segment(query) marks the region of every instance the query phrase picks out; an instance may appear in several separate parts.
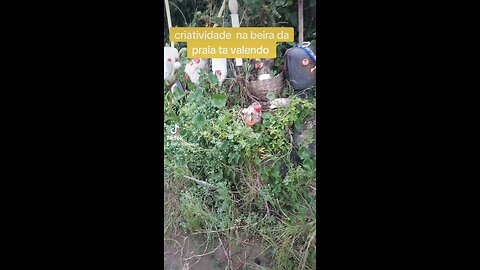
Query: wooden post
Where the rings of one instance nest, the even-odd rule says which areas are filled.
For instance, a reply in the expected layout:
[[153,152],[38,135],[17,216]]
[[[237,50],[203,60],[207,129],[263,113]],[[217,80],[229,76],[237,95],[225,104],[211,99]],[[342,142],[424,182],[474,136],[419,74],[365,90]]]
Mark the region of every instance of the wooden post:
[[303,0],[298,0],[298,22],[299,38],[298,43],[301,45],[303,45]]
[[[169,6],[169,0],[165,0],[165,6],[167,17],[167,21],[169,30],[169,34],[170,34],[170,30],[172,27],[171,16]],[[171,41],[171,37],[169,38],[170,40],[170,46],[173,47],[174,47],[174,43]]]
[[[229,0],[229,8],[231,15],[232,27],[240,27],[239,21],[238,10],[238,4],[237,0]],[[243,62],[242,58],[237,58],[235,59],[236,63],[236,66],[243,66]]]

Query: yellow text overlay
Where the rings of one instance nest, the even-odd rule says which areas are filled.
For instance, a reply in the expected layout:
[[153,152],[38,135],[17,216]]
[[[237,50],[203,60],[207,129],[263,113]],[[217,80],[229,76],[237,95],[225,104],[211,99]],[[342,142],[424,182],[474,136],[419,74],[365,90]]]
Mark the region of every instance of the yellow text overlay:
[[175,27],[170,29],[170,39],[174,42],[187,42],[187,56],[190,58],[276,58],[276,46],[277,42],[292,42],[294,39],[294,31],[293,27],[243,27],[213,28],[201,27],[197,28],[185,27]]

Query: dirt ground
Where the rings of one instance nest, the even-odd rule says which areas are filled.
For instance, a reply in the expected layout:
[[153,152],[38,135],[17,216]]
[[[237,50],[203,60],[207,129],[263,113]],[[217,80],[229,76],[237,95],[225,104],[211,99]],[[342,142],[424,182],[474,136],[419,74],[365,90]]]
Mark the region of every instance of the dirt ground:
[[[164,237],[164,270],[208,270],[243,269],[259,269],[255,265],[268,266],[271,262],[265,255],[260,245],[254,241],[249,239],[245,239],[244,236],[239,235],[239,238],[231,239],[228,243],[217,241],[213,241],[207,245],[207,239],[199,235],[187,235],[184,233],[175,236],[172,232],[171,238]],[[227,268],[228,264],[232,267]]]

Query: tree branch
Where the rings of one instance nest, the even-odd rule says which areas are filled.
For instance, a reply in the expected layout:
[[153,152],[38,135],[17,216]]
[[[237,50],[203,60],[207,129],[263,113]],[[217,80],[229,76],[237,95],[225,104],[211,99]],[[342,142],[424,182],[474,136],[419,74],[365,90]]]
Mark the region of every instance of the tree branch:
[[199,180],[195,178],[187,176],[184,175],[184,177],[193,181],[197,183],[198,184],[206,186],[215,190],[216,188],[217,190],[216,186],[213,185],[201,180]]

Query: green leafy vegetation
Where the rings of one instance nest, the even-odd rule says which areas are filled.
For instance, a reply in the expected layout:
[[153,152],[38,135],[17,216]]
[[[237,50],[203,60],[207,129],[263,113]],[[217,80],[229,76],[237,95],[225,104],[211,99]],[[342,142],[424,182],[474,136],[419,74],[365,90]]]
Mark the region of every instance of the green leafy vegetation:
[[[296,125],[301,126],[306,121],[312,119],[315,109],[315,102],[313,98],[303,99],[294,95],[290,96],[291,102],[288,106],[263,113],[263,123],[251,127],[247,126],[240,117],[241,101],[227,102],[235,96],[242,96],[226,82],[219,90],[206,79],[200,86],[192,86],[183,99],[171,98],[172,92],[167,91],[164,101],[165,133],[164,147],[167,173],[164,180],[171,192],[170,196],[176,198],[176,206],[169,206],[169,210],[177,221],[167,224],[179,224],[189,233],[199,233],[210,234],[217,232],[226,237],[237,228],[245,228],[250,235],[262,240],[267,253],[273,258],[273,269],[302,269],[296,267],[303,263],[306,269],[314,269],[315,259],[315,245],[313,241],[315,233],[315,197],[309,194],[311,187],[315,185],[315,158],[304,145],[296,150],[293,141],[293,133]],[[170,131],[176,124],[180,126],[179,133],[180,140],[169,140]],[[185,178],[185,175],[215,185],[215,190]],[[297,165],[290,158],[292,151],[298,154],[300,161]],[[216,233],[214,237],[221,237]]]

